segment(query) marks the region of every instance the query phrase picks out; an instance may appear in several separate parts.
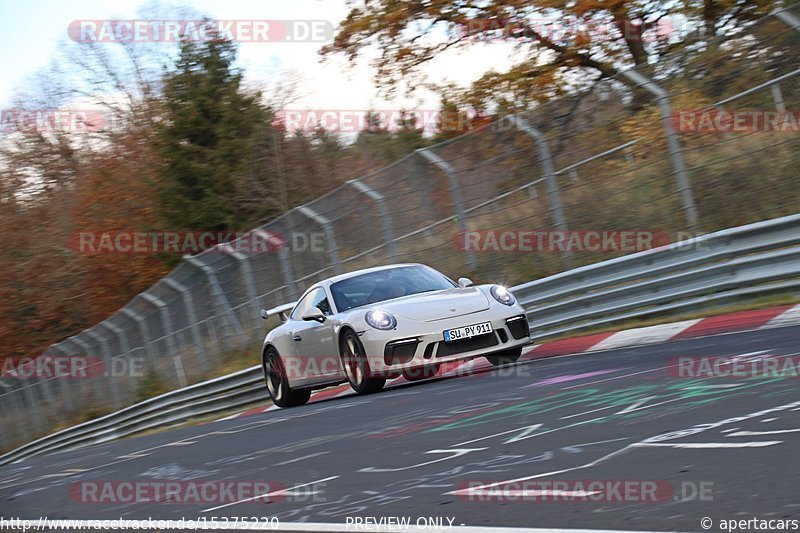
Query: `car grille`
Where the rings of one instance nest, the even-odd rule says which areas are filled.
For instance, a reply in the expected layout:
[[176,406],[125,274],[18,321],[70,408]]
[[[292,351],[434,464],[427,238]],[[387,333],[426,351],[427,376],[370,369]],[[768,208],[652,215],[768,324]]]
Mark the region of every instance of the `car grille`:
[[441,357],[453,355],[496,346],[498,343],[497,337],[493,331],[490,333],[456,341],[450,343],[440,342],[436,353],[437,357]]

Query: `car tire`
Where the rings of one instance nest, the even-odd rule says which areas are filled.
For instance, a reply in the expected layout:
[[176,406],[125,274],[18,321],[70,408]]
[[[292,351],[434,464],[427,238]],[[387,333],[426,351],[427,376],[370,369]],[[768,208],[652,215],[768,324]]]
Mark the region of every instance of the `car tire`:
[[355,332],[351,330],[346,330],[341,338],[341,359],[345,374],[353,390],[360,394],[368,394],[376,392],[382,389],[386,381],[384,377],[378,377],[373,375],[362,343]]
[[489,363],[495,366],[500,366],[516,362],[521,357],[522,351],[522,347],[506,350],[485,356]]
[[289,385],[284,366],[281,358],[277,351],[273,348],[269,348],[265,351],[264,358],[264,375],[269,395],[275,405],[282,408],[292,407],[302,405],[309,401],[311,392],[310,389],[292,389]]
[[440,363],[436,363],[429,365],[416,367],[403,370],[402,374],[405,380],[412,382],[432,378],[440,371]]

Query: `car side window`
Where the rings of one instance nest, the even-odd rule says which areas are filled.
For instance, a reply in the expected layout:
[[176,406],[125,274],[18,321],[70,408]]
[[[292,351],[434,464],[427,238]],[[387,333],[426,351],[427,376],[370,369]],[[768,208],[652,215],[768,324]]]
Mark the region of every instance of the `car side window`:
[[297,305],[291,315],[292,320],[301,320],[304,313],[309,309],[313,307],[317,307],[322,311],[324,315],[329,316],[332,314],[328,298],[323,288],[320,287],[307,294]]
[[316,290],[309,293],[299,301],[291,315],[291,319],[296,320],[301,320],[304,313],[309,308],[313,297],[317,292]]
[[318,288],[315,292],[315,294],[310,306],[319,308],[325,316],[330,316],[332,312],[326,292],[323,288]]

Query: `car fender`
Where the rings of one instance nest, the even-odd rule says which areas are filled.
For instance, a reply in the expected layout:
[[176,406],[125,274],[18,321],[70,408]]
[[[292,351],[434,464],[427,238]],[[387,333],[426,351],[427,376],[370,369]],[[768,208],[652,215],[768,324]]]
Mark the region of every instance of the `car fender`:
[[262,369],[264,365],[264,357],[266,350],[270,347],[274,348],[282,358],[290,357],[294,356],[293,349],[289,335],[289,328],[284,325],[286,324],[282,324],[267,333],[262,344],[261,361]]

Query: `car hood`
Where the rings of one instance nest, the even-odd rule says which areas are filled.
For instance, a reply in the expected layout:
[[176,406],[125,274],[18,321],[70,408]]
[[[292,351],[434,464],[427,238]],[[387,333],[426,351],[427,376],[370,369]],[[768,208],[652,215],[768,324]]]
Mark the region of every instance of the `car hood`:
[[414,295],[392,300],[384,301],[374,306],[397,316],[427,322],[461,316],[486,310],[490,307],[490,303],[483,291],[476,287],[457,288]]

